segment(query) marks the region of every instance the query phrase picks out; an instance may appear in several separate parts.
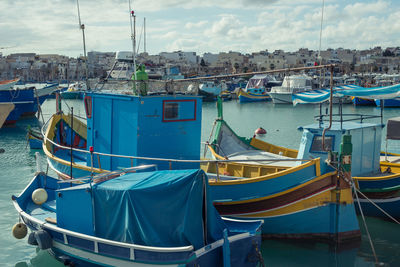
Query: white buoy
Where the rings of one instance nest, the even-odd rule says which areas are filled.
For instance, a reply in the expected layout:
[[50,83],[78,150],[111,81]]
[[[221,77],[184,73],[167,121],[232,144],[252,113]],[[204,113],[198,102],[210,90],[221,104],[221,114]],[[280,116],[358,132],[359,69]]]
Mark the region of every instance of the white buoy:
[[12,231],[13,236],[17,239],[21,239],[24,238],[27,234],[27,226],[23,223],[17,223],[13,226]]
[[41,188],[39,188],[35,190],[34,191],[32,194],[32,199],[35,204],[40,205],[47,201],[48,195],[45,189]]

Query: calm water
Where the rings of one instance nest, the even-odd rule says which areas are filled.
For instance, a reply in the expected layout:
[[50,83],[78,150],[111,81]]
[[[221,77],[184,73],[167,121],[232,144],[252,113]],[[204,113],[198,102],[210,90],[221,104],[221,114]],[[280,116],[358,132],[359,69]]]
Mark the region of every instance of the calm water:
[[[27,147],[26,136],[26,128],[30,125],[37,125],[38,121],[34,119],[19,121],[15,127],[0,129],[0,145],[5,151],[0,157],[0,266],[64,266],[56,261],[46,251],[37,251],[35,247],[28,245],[26,240],[15,240],[11,234],[11,228],[19,220],[11,201],[11,195],[19,193],[29,182],[36,170],[34,152]],[[319,114],[319,106],[299,105],[295,107],[287,105],[275,105],[271,103],[256,103],[240,104],[235,101],[224,102],[224,118],[239,135],[249,137],[253,135],[255,129],[261,126],[267,130],[267,135],[261,138],[266,141],[292,148],[297,148],[301,134],[296,127],[314,122],[313,116]],[[374,266],[374,258],[363,226],[361,226],[363,234],[361,243],[349,248],[332,248],[325,244],[316,243],[285,241],[264,241],[262,247],[263,254],[266,266]],[[384,266],[400,266],[400,226],[390,222],[372,218],[367,218],[367,225],[373,240],[379,261]],[[208,140],[216,114],[215,103],[203,103],[203,120],[202,141]],[[380,109],[373,107],[354,107],[350,105],[346,105],[343,110],[348,113],[365,113],[379,115]],[[67,110],[68,106],[74,106],[74,114],[84,115],[84,110],[80,101],[71,100],[64,104],[63,110]],[[43,106],[45,120],[55,111],[55,100],[47,100]],[[386,109],[384,113],[384,121],[391,117],[400,116],[400,109]],[[391,151],[400,152],[400,142],[390,142]],[[45,160],[42,152],[42,169],[46,170]]]

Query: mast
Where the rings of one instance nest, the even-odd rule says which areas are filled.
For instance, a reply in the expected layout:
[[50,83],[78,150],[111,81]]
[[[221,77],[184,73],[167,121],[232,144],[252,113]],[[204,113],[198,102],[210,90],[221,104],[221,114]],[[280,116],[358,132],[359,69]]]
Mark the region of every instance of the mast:
[[80,12],[79,5],[79,1],[77,0],[78,18],[79,22],[79,26],[82,31],[83,43],[84,54],[85,66],[86,85],[87,90],[89,89],[88,76],[88,65],[86,52],[85,35],[85,25],[81,23]]
[[[319,65],[322,65],[321,50],[322,31],[323,24],[324,6],[324,1],[326,0],[323,0],[322,3],[321,18],[320,29],[319,44],[319,48],[318,55]],[[319,86],[321,89],[321,81],[322,69],[320,69],[319,82]],[[325,79],[325,73],[324,75],[324,81]]]
[[134,75],[135,85],[136,83],[137,78],[136,75],[136,17],[134,12],[131,8],[131,1],[129,0],[130,21],[131,33],[132,44],[133,56],[134,71]]
[[146,19],[144,16],[144,51],[146,54]]

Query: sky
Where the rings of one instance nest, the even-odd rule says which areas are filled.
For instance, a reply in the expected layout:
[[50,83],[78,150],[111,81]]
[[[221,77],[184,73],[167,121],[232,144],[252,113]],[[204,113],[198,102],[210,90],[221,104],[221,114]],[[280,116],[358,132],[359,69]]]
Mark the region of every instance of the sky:
[[[300,48],[319,49],[321,36],[321,51],[330,48],[369,49],[378,46],[385,47],[400,46],[400,0],[324,0],[324,17],[321,30],[321,17],[323,0],[200,0],[131,0],[131,6],[136,15],[136,27],[138,51],[144,52],[143,21],[146,17],[146,52],[153,54],[176,51],[195,52],[199,55],[208,52],[214,53],[234,51],[244,53],[249,53],[267,50],[272,52],[278,48],[288,52],[296,51]],[[6,55],[14,53],[58,54],[77,57],[83,54],[82,32],[79,28],[77,5],[76,0],[0,0],[0,53]],[[111,52],[132,50],[129,0],[79,0],[81,22],[85,24],[86,46],[87,51]]]

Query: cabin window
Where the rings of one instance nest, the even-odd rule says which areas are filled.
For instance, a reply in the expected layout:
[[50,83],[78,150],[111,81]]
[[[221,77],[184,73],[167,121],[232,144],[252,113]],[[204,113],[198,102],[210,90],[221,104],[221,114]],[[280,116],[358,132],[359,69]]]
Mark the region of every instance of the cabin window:
[[189,121],[195,121],[196,119],[196,107],[197,105],[196,100],[192,99],[190,100],[164,100],[163,103],[163,122]]
[[164,117],[166,120],[177,119],[178,117],[178,103],[166,103],[164,107]]
[[[322,136],[315,135],[311,146],[310,152],[327,152],[323,149],[322,144]],[[328,150],[332,150],[333,146],[334,136],[325,136],[325,148]]]

